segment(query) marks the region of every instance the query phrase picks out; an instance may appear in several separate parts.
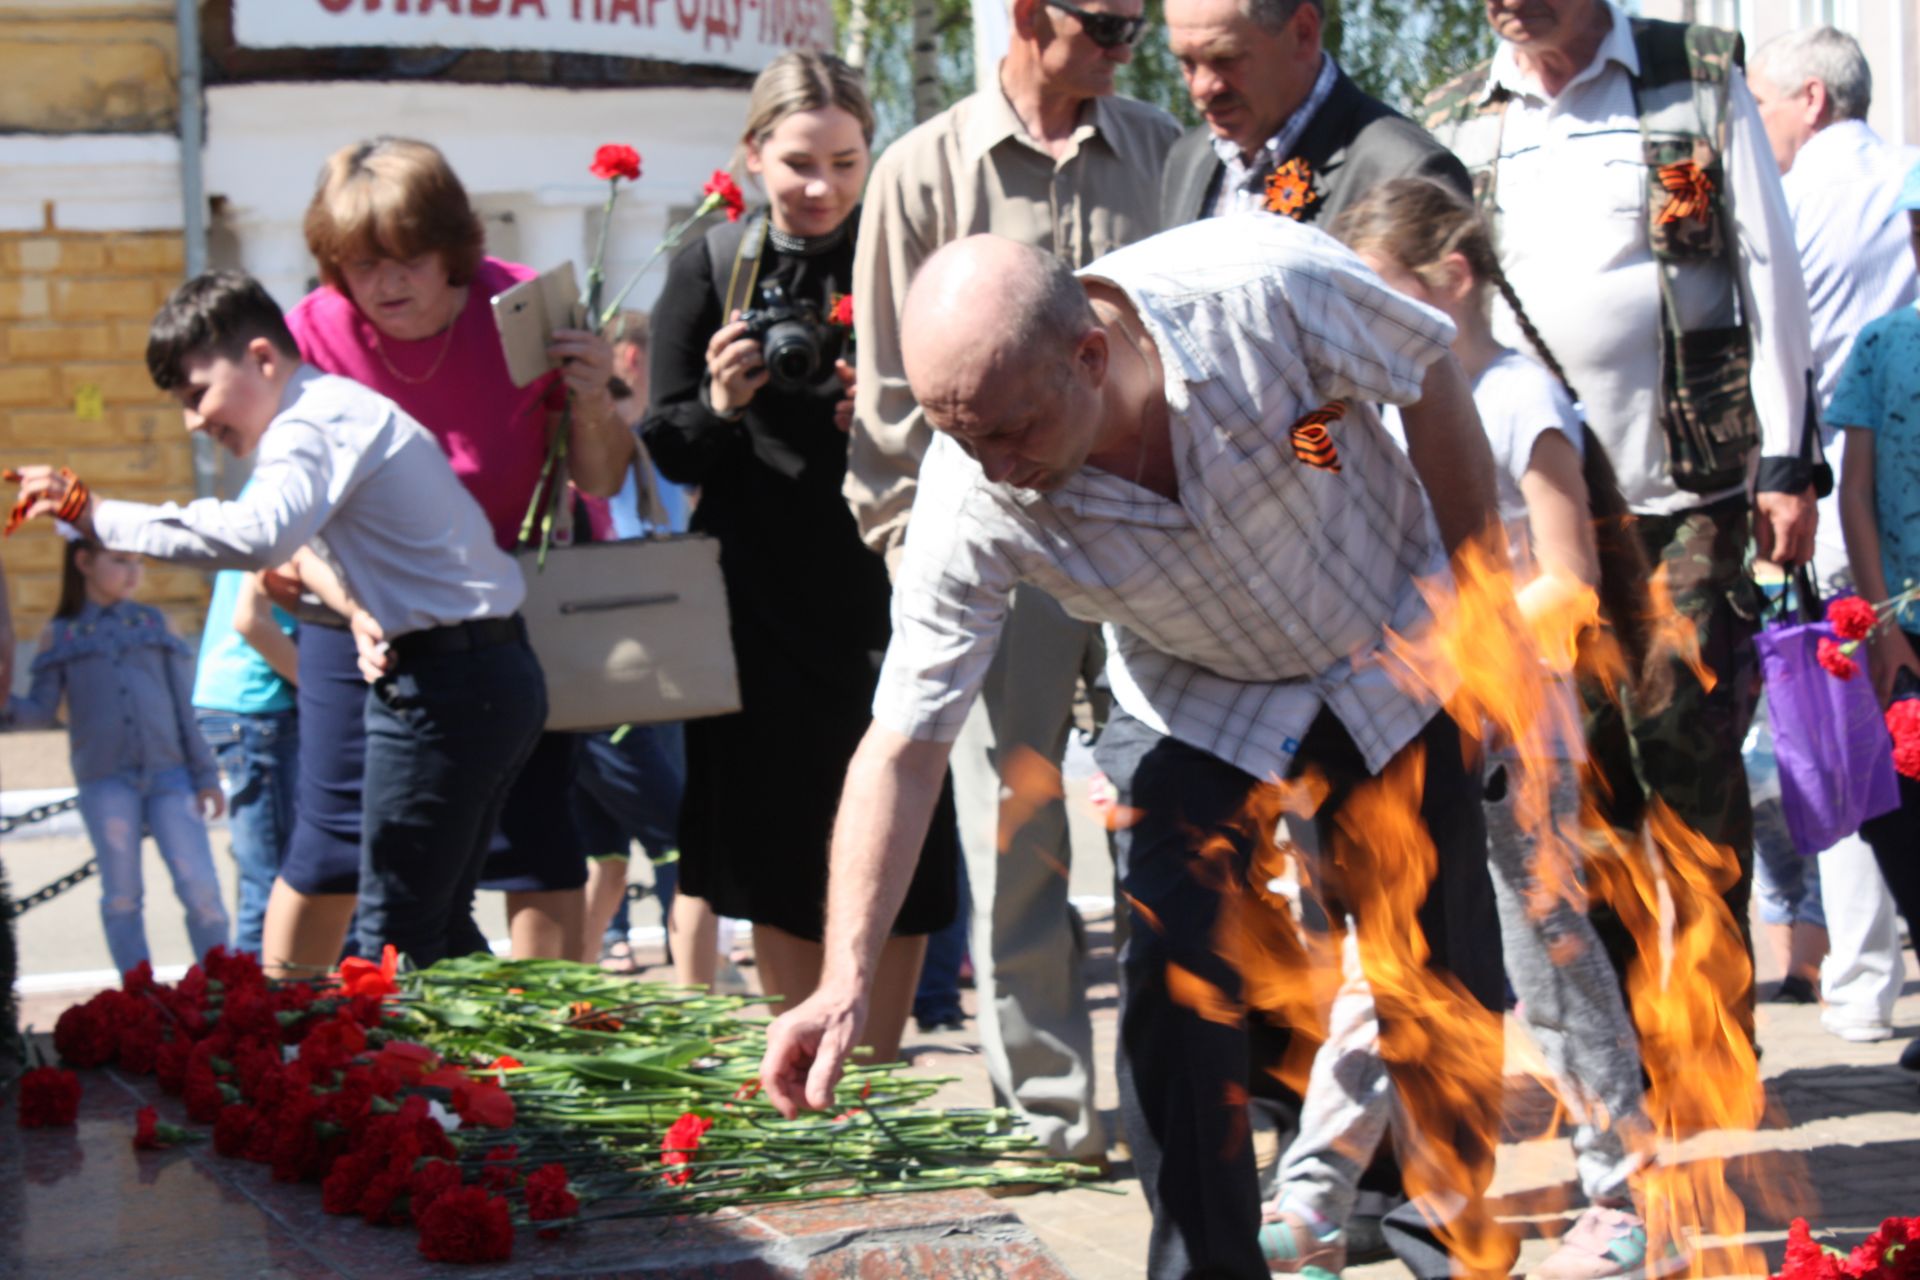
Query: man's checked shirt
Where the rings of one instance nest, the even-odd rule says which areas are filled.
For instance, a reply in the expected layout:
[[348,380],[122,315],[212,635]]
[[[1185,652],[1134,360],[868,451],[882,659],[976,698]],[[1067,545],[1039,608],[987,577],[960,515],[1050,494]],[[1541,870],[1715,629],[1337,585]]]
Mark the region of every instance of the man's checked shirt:
[[[1121,709],[1152,727],[1262,778],[1287,776],[1299,742],[1324,704],[1339,718],[1376,771],[1416,734],[1436,708],[1400,689],[1377,660],[1386,626],[1406,634],[1428,617],[1414,579],[1445,573],[1445,558],[1419,479],[1370,406],[1417,400],[1427,366],[1446,352],[1454,330],[1445,317],[1391,291],[1332,238],[1283,218],[1235,217],[1183,226],[1097,260],[1080,273],[1120,287],[1138,310],[1163,362],[1179,489],[1178,503],[1090,467],[1047,495],[991,483],[955,441],[938,433],[924,463],[894,601],[894,632],[874,706],[877,721],[916,740],[953,740],[986,674],[1015,583],[1032,582],[1077,617],[1108,624],[1110,684]],[[1322,452],[1294,446],[1304,419],[1337,400],[1345,414],[1327,424],[1338,468]]]

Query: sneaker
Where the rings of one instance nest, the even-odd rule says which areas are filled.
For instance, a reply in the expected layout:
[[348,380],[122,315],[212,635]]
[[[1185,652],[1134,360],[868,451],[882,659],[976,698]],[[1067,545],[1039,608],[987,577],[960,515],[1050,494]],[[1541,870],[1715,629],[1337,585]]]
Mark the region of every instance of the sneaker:
[[1260,1248],[1271,1273],[1338,1275],[1346,1263],[1346,1247],[1343,1233],[1337,1226],[1324,1235],[1317,1234],[1304,1218],[1292,1212],[1281,1210],[1275,1218],[1261,1224],[1258,1237]]
[[1818,1002],[1818,996],[1810,980],[1800,975],[1789,975],[1781,980],[1774,992],[1769,998],[1770,1002],[1796,1004],[1813,1004]]
[[1529,1280],[1635,1280],[1668,1276],[1686,1269],[1687,1255],[1670,1242],[1661,1258],[1648,1258],[1648,1235],[1644,1220],[1632,1212],[1594,1205],[1586,1210],[1562,1238],[1556,1251],[1528,1274]]
[[964,1031],[966,1027],[966,1020],[963,1013],[956,1011],[937,1013],[928,1017],[914,1016],[919,1031],[923,1034],[932,1034]]
[[1849,1020],[1823,1016],[1822,1025],[1830,1033],[1841,1039],[1855,1043],[1870,1043],[1882,1041],[1892,1038],[1894,1029],[1886,1022]]

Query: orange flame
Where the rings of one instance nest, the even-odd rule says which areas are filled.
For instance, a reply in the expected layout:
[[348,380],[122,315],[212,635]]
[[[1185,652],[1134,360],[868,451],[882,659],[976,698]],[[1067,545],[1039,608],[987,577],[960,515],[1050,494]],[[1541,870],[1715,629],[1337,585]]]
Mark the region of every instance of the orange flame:
[[[1614,697],[1627,686],[1625,658],[1599,621],[1598,597],[1570,579],[1530,586],[1527,614],[1517,608],[1501,530],[1459,548],[1450,581],[1422,584],[1432,623],[1415,636],[1388,635],[1385,668],[1404,686],[1438,700],[1480,748],[1519,743],[1518,752],[1504,758],[1517,822],[1535,836],[1533,912],[1544,914],[1562,900],[1584,909],[1588,894],[1613,906],[1638,946],[1628,982],[1652,1084],[1646,1110],[1664,1154],[1701,1129],[1752,1130],[1763,1118],[1757,1066],[1740,1009],[1752,975],[1744,939],[1719,895],[1737,871],[1731,853],[1698,836],[1655,802],[1648,821],[1656,859],[1640,836],[1593,830],[1593,776],[1583,803],[1587,845],[1577,848],[1557,831],[1549,795],[1560,747],[1584,741],[1576,702],[1553,694],[1552,677],[1586,676]],[[1481,1203],[1501,1127],[1503,1025],[1451,979],[1427,969],[1429,948],[1417,920],[1437,858],[1420,816],[1425,761],[1413,750],[1347,796],[1316,870],[1356,920],[1362,965],[1380,1014],[1382,1056],[1392,1068],[1407,1128],[1396,1135],[1409,1194],[1453,1211],[1435,1228],[1464,1271],[1504,1275],[1513,1244]],[[1262,891],[1275,869],[1259,865],[1245,878],[1222,878],[1225,858],[1205,873],[1227,896],[1214,946],[1243,976],[1246,1007],[1258,1014],[1276,1013],[1297,1028],[1318,1028],[1339,981],[1338,942],[1301,941],[1280,903]],[[1746,1214],[1719,1158],[1670,1159],[1645,1170],[1636,1182],[1655,1251],[1698,1234],[1724,1243],[1743,1235]],[[1711,687],[1693,624],[1674,610],[1663,571],[1651,582],[1650,667],[1679,663]],[[1244,816],[1255,834],[1270,834],[1283,811],[1312,813],[1326,793],[1321,782],[1308,801],[1297,788],[1258,787]],[[1753,1249],[1718,1242],[1693,1254],[1693,1274],[1764,1273],[1764,1259]],[[1210,1017],[1235,1013],[1210,984],[1182,982],[1174,995]],[[1269,839],[1254,841],[1262,859],[1283,866],[1288,855]],[[1306,1074],[1292,1054],[1279,1074],[1297,1087]]]

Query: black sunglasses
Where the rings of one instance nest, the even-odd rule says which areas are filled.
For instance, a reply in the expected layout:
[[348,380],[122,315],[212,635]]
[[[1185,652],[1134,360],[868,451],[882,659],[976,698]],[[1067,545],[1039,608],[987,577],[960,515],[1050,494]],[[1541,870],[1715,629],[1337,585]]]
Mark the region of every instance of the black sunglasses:
[[1078,20],[1088,37],[1100,48],[1112,48],[1132,44],[1139,38],[1146,21],[1144,16],[1129,17],[1113,14],[1088,11],[1061,0],[1043,0],[1048,7],[1072,15]]

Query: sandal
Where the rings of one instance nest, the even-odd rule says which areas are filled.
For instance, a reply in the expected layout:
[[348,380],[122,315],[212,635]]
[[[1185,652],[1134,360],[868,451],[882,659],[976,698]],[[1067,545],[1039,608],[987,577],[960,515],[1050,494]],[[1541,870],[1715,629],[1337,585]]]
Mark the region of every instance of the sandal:
[[1337,1228],[1325,1236],[1318,1236],[1303,1217],[1281,1210],[1277,1215],[1261,1224],[1258,1239],[1263,1256],[1271,1273],[1309,1275],[1317,1278],[1338,1275],[1344,1266],[1346,1249],[1343,1232]]
[[604,944],[599,963],[603,971],[618,975],[633,975],[639,972],[640,966],[629,941],[625,939],[617,939]]

